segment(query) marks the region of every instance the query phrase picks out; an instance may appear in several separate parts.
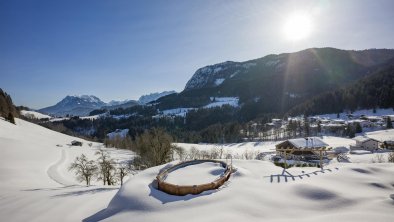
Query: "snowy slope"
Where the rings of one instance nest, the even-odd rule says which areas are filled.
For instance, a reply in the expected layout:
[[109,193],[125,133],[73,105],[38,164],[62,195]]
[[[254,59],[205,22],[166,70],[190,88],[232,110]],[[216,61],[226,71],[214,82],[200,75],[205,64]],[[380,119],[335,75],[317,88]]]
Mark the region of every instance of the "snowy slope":
[[[94,142],[92,147],[87,146],[88,142],[83,140],[55,132],[42,127],[16,118],[16,125],[0,120],[0,210],[0,221],[81,221],[87,214],[96,212],[104,208],[119,188],[115,186],[102,186],[95,182],[96,186],[86,187],[75,180],[73,174],[67,170],[70,163],[83,152],[91,159],[96,158],[94,154],[102,145]],[[108,149],[113,157],[121,161],[130,158],[132,154],[123,150]],[[84,145],[80,147],[69,147],[68,144],[73,140],[82,141]]]
[[48,115],[47,115],[34,111],[21,110],[20,112],[21,114],[22,115],[28,118],[35,119],[51,119],[52,117]]
[[[190,195],[179,197],[165,194],[155,189],[153,182],[158,172],[168,165],[163,165],[145,170],[132,177],[119,189],[115,186],[102,186],[97,183],[93,186],[86,187],[76,182],[71,173],[67,171],[68,164],[77,156],[84,152],[91,160],[101,144],[95,143],[89,148],[86,141],[52,131],[34,124],[16,118],[17,126],[0,119],[0,221],[120,221],[162,221],[166,222],[189,221],[220,221],[224,220],[239,221],[385,221],[394,221],[392,212],[394,201],[390,196],[394,193],[394,164],[384,163],[370,163],[375,154],[349,155],[353,163],[339,163],[334,161],[325,167],[323,172],[316,168],[308,167],[287,169],[294,177],[277,176],[283,171],[269,161],[245,160],[232,160],[237,170],[226,184],[218,190],[205,192],[199,195]],[[208,182],[222,172],[210,164],[181,169],[167,179],[172,182],[187,183]],[[227,144],[222,147],[227,152],[234,154],[241,153],[247,150],[272,153],[277,142]],[[353,140],[334,137],[322,137],[323,141],[333,147],[347,147],[355,142]],[[176,144],[187,149],[202,149],[221,148],[218,144]],[[123,150],[109,149],[112,156],[121,161],[131,158],[132,153]],[[84,145],[80,147],[70,147],[66,144],[75,139],[82,141]],[[380,135],[391,135],[392,131],[384,131]]]

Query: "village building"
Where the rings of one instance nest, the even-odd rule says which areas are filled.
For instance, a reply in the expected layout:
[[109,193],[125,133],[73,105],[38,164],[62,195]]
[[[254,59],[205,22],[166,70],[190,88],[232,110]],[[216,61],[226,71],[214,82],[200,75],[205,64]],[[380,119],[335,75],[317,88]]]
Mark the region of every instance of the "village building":
[[320,159],[320,165],[322,166],[323,157],[324,159],[327,156],[328,144],[327,144],[317,137],[305,137],[307,138],[302,138],[290,139],[280,143],[276,145],[276,151],[277,155],[282,157],[286,161],[287,159],[302,160],[316,160]]
[[350,150],[364,150],[373,151],[379,149],[380,140],[379,142],[378,140],[368,137],[362,136],[358,136],[354,138],[352,138],[356,141],[356,145],[354,146],[350,145]]

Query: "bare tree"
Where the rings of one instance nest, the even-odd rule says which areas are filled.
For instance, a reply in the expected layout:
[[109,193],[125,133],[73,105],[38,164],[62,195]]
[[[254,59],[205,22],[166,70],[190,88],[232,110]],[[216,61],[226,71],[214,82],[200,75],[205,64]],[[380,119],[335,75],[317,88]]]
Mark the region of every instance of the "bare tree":
[[130,169],[128,165],[123,163],[122,163],[118,165],[117,169],[116,174],[118,177],[121,184],[122,185],[123,185],[123,181],[124,177],[128,175],[130,171]]
[[394,163],[394,152],[390,152],[388,155],[388,162],[390,163]]
[[83,153],[80,157],[76,157],[76,158],[69,168],[68,167],[69,171],[74,171],[77,176],[77,178],[80,182],[85,181],[87,186],[89,186],[92,178],[96,175],[97,171],[97,166],[96,166],[94,161],[92,160],[88,160],[84,154]]
[[99,156],[97,160],[98,164],[98,168],[100,172],[100,176],[97,179],[102,180],[104,185],[111,185],[115,184],[116,181],[114,175],[116,170],[114,161],[110,156],[108,152],[102,149],[101,149],[94,154]]
[[175,146],[174,149],[174,153],[176,154],[180,161],[184,161],[186,158],[186,154],[185,149],[181,147]]
[[376,153],[374,158],[372,158],[372,163],[383,163],[384,161],[384,155],[380,153]]
[[192,146],[189,152],[189,156],[191,160],[198,159],[200,158],[200,152],[197,148],[193,147]]

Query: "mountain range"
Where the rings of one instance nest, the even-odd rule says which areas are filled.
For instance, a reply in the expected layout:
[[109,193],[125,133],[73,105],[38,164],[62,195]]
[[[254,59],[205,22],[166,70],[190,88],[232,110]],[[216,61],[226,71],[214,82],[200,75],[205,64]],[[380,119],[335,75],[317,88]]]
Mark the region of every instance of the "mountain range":
[[170,94],[175,93],[175,91],[166,91],[159,93],[153,93],[146,95],[141,96],[138,101],[134,100],[125,100],[119,101],[111,100],[110,102],[106,103],[97,97],[93,95],[78,95],[72,96],[68,95],[55,105],[37,110],[40,112],[56,116],[64,116],[68,115],[75,116],[84,116],[88,115],[91,111],[99,109],[112,110],[122,108],[124,109],[138,105],[144,105],[157,99]]

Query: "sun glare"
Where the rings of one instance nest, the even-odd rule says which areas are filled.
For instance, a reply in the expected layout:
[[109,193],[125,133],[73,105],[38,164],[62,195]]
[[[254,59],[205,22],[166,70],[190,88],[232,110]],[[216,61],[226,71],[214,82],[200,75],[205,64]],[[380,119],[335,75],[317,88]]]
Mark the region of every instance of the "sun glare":
[[285,36],[288,40],[295,41],[307,38],[310,34],[312,29],[312,25],[311,18],[305,14],[292,14],[288,19],[285,24],[284,28],[284,32]]

